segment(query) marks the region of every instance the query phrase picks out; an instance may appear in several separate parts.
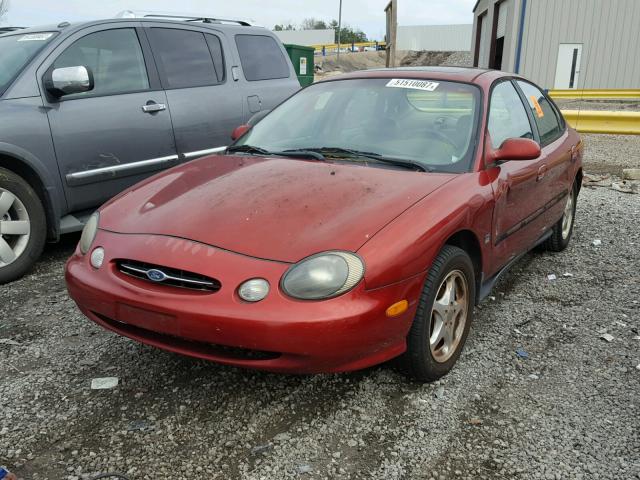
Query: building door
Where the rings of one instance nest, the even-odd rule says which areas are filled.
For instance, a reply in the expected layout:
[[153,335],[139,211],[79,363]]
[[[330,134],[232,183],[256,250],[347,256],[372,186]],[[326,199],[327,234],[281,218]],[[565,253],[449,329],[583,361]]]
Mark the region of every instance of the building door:
[[559,47],[557,64],[554,89],[577,89],[580,70],[582,48],[583,44],[560,44]]
[[505,0],[498,5],[498,11],[495,17],[495,28],[496,34],[493,49],[492,61],[490,67],[494,69],[501,70],[503,57],[504,43],[506,32],[506,27],[509,4],[509,0]]
[[490,33],[487,23],[487,14],[485,13],[478,18],[478,26],[476,39],[475,66],[482,68],[488,68],[488,52]]

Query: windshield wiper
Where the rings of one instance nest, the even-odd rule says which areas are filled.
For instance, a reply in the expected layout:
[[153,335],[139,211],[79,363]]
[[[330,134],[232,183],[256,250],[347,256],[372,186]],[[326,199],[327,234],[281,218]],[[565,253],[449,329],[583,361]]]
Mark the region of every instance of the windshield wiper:
[[413,161],[401,159],[386,157],[378,153],[357,150],[339,147],[320,147],[316,148],[307,148],[302,150],[319,152],[330,156],[334,156],[338,158],[361,157],[367,158],[378,162],[416,170],[424,172],[433,171],[432,168]]
[[253,154],[266,155],[270,155],[268,154],[272,153],[265,149],[258,147],[250,145],[234,145],[227,148],[226,151],[228,153],[232,153],[237,152]]
[[321,153],[314,151],[310,151],[306,149],[301,149],[281,151],[269,151],[260,147],[249,145],[238,145],[227,148],[227,153],[237,153],[235,152],[271,156],[296,157],[305,157],[317,160],[325,160],[325,157]]

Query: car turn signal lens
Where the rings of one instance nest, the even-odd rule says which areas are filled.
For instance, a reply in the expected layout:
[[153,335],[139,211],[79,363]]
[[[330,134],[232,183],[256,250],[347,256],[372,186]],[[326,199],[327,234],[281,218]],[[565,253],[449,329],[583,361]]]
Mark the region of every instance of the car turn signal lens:
[[406,311],[409,305],[407,300],[404,300],[397,302],[387,308],[386,313],[387,317],[396,317],[400,315]]

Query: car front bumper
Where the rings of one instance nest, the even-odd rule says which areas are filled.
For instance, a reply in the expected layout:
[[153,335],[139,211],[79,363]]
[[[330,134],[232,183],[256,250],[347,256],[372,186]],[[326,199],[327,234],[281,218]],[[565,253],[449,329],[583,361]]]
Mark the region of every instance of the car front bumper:
[[[289,298],[279,289],[279,282],[289,264],[249,257],[182,239],[164,236],[120,234],[99,230],[91,248],[105,248],[105,258],[101,269],[94,269],[89,262],[90,254],[83,255],[77,250],[66,264],[66,280],[69,293],[84,314],[98,324],[123,336],[170,351],[235,366],[291,373],[314,373],[356,370],[386,361],[404,352],[406,348],[405,339],[415,313],[423,279],[419,276],[382,288],[367,291],[364,281],[346,295],[323,301],[301,301]],[[120,271],[116,261],[121,259],[134,260],[209,276],[222,282],[220,290],[213,293],[167,286],[129,276]],[[237,295],[238,285],[251,278],[263,278],[269,281],[272,290],[265,299],[256,303],[243,302]],[[408,311],[390,319],[385,313],[389,306],[403,299],[410,301]]]

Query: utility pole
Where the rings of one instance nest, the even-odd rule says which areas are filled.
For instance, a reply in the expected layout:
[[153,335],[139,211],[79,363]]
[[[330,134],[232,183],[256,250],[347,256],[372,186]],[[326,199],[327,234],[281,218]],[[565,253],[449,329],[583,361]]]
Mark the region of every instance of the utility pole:
[[386,68],[395,67],[396,55],[397,20],[397,0],[391,0],[385,9],[386,17]]
[[336,62],[339,66],[340,54],[341,34],[341,30],[342,10],[342,0],[340,0],[339,5],[339,10],[338,31],[337,42],[338,46],[337,57],[337,62]]

